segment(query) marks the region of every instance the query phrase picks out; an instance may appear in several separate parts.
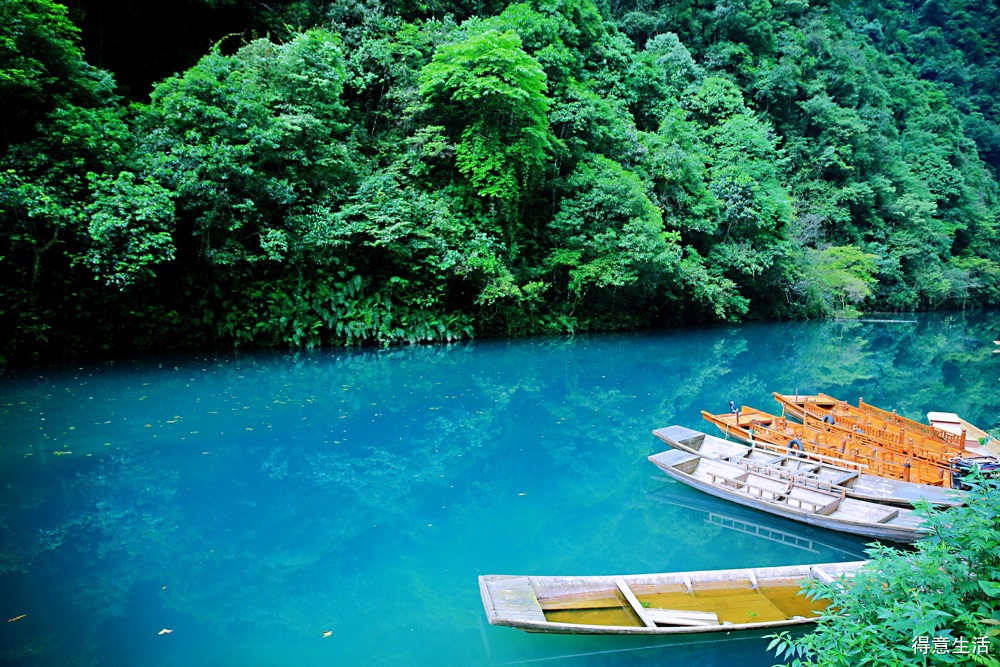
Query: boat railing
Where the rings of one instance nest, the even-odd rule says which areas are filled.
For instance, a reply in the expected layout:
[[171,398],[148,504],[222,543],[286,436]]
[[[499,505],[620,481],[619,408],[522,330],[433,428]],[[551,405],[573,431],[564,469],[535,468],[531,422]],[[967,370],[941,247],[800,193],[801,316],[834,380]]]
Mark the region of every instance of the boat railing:
[[870,414],[892,423],[903,426],[909,430],[918,432],[924,435],[947,442],[960,448],[964,447],[965,436],[964,432],[959,434],[951,433],[899,415],[894,411],[889,411],[864,403],[863,399],[859,397],[859,410],[865,413]]
[[962,452],[938,440],[931,440],[919,435],[902,432],[899,438],[892,436],[884,437],[879,430],[854,423],[850,423],[851,428],[818,420],[807,414],[803,425],[815,432],[841,433],[844,437],[855,443],[861,443],[869,446],[892,451],[910,458],[917,458],[935,462],[945,468],[948,461]]
[[[750,495],[754,495],[763,500],[765,499],[770,500],[780,498],[787,494],[791,486],[790,482],[784,484],[780,489],[772,485],[767,485],[758,484],[748,480],[748,473],[744,472],[734,477],[727,477],[726,475],[713,472],[709,474],[712,484],[717,486],[719,485],[739,491],[743,491]],[[765,498],[766,493],[769,497]]]
[[950,451],[954,450],[953,443],[944,441],[942,438],[921,433],[912,433],[901,427],[891,430],[864,423],[853,422],[849,424],[852,429],[859,430],[871,437],[912,449],[917,448],[945,455]]
[[859,462],[815,452],[806,452],[780,445],[774,444],[764,441],[755,441],[752,446],[762,450],[779,453],[785,456],[794,456],[802,460],[809,461],[817,461],[845,471],[859,472],[869,466]]
[[[823,515],[829,515],[838,508],[844,497],[843,492],[839,495],[827,498],[825,502],[819,502],[804,498],[796,497],[793,493],[796,488],[803,488],[793,484],[791,492],[785,499],[785,503],[790,505],[793,502],[797,503],[799,508],[805,510],[807,505],[811,513]],[[813,492],[810,488],[806,490]]]

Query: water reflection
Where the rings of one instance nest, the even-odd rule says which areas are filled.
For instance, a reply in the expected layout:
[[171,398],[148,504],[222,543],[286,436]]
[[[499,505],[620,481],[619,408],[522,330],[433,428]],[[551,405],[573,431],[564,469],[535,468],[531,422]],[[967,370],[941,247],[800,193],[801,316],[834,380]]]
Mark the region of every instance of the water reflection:
[[766,561],[774,562],[775,555],[786,555],[790,547],[804,553],[795,560],[802,563],[852,561],[866,558],[867,539],[818,528],[756,511],[697,491],[664,476],[662,480],[663,487],[647,494],[654,501],[688,510],[692,513],[691,521],[701,521],[706,532],[717,535],[728,544],[742,543],[750,554],[768,550],[768,542],[779,544],[778,554],[767,554]]
[[706,431],[699,410],[724,410],[730,400],[773,410],[771,391],[820,391],[895,408],[919,420],[929,408],[953,411],[985,428],[1000,420],[1000,356],[992,354],[1000,320],[995,314],[918,317],[915,323],[840,322],[760,325],[632,335],[468,344],[375,351],[273,352],[129,361],[21,372],[0,379],[0,608],[17,622],[0,624],[0,659],[13,664],[102,665],[204,663],[494,664],[577,654],[579,664],[620,664],[669,659],[675,664],[769,663],[760,638],[690,645],[676,640],[632,644],[619,638],[554,638],[485,626],[474,577],[480,573],[601,574],[733,567],[855,559],[864,542],[756,513],[663,480],[645,458],[659,447],[650,430],[675,423]]

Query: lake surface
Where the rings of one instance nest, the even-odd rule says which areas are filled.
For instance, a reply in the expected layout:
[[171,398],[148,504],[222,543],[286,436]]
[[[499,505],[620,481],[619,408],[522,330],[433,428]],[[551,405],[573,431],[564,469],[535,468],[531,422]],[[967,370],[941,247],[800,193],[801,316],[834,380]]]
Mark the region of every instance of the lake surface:
[[771,392],[824,392],[856,402],[858,398],[923,421],[928,410],[953,411],[986,429],[1000,422],[1000,356],[992,342],[1000,333],[1000,313],[895,317],[912,322],[841,322],[776,324],[368,351],[262,352],[113,361],[15,372],[0,379],[0,660],[11,665],[587,665],[772,665],[762,633],[678,638],[581,637],[531,634],[486,625],[476,579],[479,574],[614,574],[855,560],[865,541],[755,513],[668,481],[645,457],[662,449],[651,430],[675,423],[710,432],[699,411],[726,412],[729,400],[776,412]]

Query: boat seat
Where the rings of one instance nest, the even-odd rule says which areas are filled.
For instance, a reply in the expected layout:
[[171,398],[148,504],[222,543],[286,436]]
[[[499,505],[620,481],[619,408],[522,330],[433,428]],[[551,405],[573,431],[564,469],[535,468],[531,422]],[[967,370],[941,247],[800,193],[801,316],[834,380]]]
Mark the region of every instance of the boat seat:
[[788,504],[791,506],[793,503],[803,509],[821,515],[829,515],[839,507],[842,496],[827,493],[794,484],[787,497]]
[[692,626],[706,626],[719,624],[719,619],[717,613],[709,612],[655,608],[644,608],[645,615],[657,625]]
[[844,486],[857,478],[859,474],[856,470],[852,472],[846,473],[839,477],[828,480],[831,484],[839,486]]
[[861,505],[850,502],[843,505],[840,509],[845,518],[870,522],[873,523],[886,523],[898,517],[899,513],[899,509],[881,505],[875,505],[868,503]]
[[897,517],[899,513],[898,507],[875,519],[876,523],[885,523]]

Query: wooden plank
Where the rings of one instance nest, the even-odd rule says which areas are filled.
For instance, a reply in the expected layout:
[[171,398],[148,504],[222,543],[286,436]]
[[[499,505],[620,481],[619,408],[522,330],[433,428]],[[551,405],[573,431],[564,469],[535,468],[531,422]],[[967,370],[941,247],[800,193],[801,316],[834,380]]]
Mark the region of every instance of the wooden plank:
[[487,580],[487,587],[490,599],[490,605],[495,615],[502,618],[513,618],[536,622],[545,622],[544,613],[537,599],[529,577],[510,577],[501,581]]
[[615,577],[614,581],[617,586],[645,626],[655,628],[656,624],[646,613],[645,609],[636,597],[622,577]]
[[899,509],[894,509],[889,512],[875,520],[878,523],[885,523],[897,517],[899,513]]
[[835,581],[834,577],[829,574],[825,571],[818,567],[813,566],[810,569],[814,576],[822,582],[829,584]]
[[706,612],[679,610],[656,608],[645,608],[644,613],[656,624],[663,625],[696,626],[719,625],[719,620],[718,615],[713,612]]

